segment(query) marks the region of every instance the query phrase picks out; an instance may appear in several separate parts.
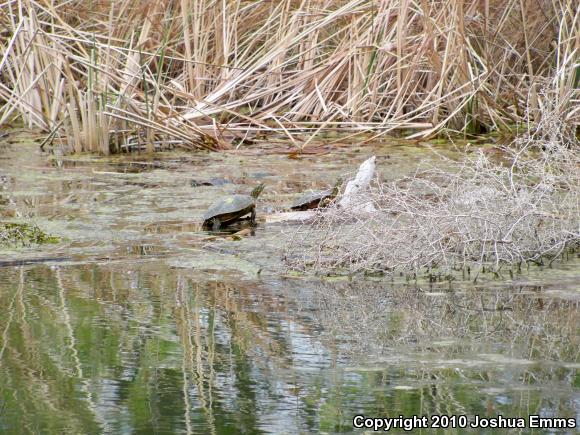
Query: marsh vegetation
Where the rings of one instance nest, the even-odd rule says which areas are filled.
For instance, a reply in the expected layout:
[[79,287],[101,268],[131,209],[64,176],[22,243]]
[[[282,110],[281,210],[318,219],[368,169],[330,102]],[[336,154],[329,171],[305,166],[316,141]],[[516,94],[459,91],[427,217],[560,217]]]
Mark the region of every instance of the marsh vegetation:
[[[10,1],[0,4],[0,432],[9,434],[114,433],[351,433],[353,416],[448,415],[526,417],[531,414],[575,419],[580,428],[580,292],[580,149],[578,142],[580,111],[580,11],[574,1],[330,0]],[[244,197],[256,186],[265,186],[259,197]],[[363,161],[371,171],[355,170]]]
[[459,162],[447,160],[447,168],[424,165],[409,175],[389,182],[376,179],[346,207],[339,201],[329,208],[319,211],[314,223],[308,223],[292,235],[286,257],[290,269],[327,275],[332,274],[380,273],[385,275],[428,276],[432,279],[476,278],[483,272],[513,275],[514,271],[534,265],[548,264],[580,249],[580,153],[575,137],[567,134],[556,114],[545,111],[533,133],[523,134],[508,146],[495,147],[493,155],[480,149],[463,156]]
[[240,0],[182,1],[73,1],[57,4],[32,1],[7,1],[0,9],[0,125],[20,119],[28,126],[42,129],[68,152],[95,151],[105,153],[170,146],[211,149],[227,148],[270,134],[282,134],[293,146],[303,148],[321,133],[336,130],[353,134],[371,132],[375,137],[393,132],[423,137],[446,130],[469,134],[496,132],[509,135],[529,113],[534,123],[544,109],[554,107],[561,119],[574,126],[580,117],[578,102],[580,26],[578,9],[574,0],[542,1],[409,1],[343,0],[339,1],[289,0],[270,2]]

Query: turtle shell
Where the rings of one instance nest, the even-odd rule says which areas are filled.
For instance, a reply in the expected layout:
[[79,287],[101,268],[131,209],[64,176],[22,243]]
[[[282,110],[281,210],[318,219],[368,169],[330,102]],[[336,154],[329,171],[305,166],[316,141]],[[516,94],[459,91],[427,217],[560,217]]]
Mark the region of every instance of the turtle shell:
[[302,195],[299,199],[295,201],[291,207],[291,209],[296,210],[306,210],[318,207],[321,201],[325,199],[333,197],[333,189],[328,189],[321,191],[309,191]]
[[223,223],[231,222],[251,212],[255,206],[255,199],[249,195],[232,195],[214,202],[203,216],[204,222],[217,217]]

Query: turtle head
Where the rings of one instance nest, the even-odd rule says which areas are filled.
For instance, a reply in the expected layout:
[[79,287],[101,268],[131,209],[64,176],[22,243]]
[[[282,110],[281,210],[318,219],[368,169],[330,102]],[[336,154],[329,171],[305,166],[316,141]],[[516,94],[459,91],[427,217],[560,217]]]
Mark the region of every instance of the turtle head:
[[261,183],[252,190],[251,195],[254,199],[257,199],[263,190],[265,186],[263,183]]

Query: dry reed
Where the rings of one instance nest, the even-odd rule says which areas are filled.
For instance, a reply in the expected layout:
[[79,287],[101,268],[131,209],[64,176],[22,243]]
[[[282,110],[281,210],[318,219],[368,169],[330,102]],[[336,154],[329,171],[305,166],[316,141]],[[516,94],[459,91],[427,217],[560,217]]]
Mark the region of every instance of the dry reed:
[[7,0],[0,9],[0,124],[10,123],[18,116],[28,125],[53,133],[75,151],[115,152],[127,148],[149,148],[169,143],[190,148],[228,148],[236,137],[268,132],[281,132],[294,139],[299,132],[322,132],[332,129],[357,132],[373,131],[378,135],[395,130],[425,136],[447,128],[470,134],[509,128],[524,117],[524,107],[543,108],[537,91],[555,76],[562,119],[577,126],[580,113],[578,109],[580,13],[573,0],[512,1],[390,0],[289,0],[261,2],[243,0],[79,1],[60,3],[29,0]]

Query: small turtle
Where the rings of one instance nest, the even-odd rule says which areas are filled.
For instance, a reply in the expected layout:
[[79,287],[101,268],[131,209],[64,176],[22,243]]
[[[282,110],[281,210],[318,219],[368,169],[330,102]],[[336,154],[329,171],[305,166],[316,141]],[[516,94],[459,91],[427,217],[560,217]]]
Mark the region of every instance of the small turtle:
[[331,202],[338,194],[343,181],[340,177],[333,188],[320,191],[309,191],[303,194],[299,199],[295,201],[291,207],[292,210],[298,210],[302,211],[321,207],[325,207],[331,203]]
[[255,225],[255,219],[256,215],[255,208],[255,201],[261,193],[264,188],[264,184],[261,184],[254,188],[250,195],[231,195],[218,201],[211,205],[207,212],[203,216],[204,220],[203,227],[207,229],[211,228],[214,231],[218,231],[220,227],[228,225],[237,221],[246,215],[251,213],[250,222]]

